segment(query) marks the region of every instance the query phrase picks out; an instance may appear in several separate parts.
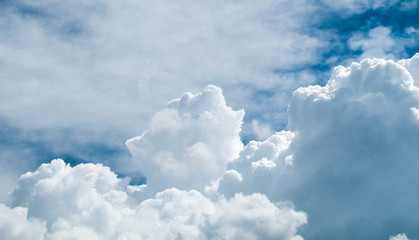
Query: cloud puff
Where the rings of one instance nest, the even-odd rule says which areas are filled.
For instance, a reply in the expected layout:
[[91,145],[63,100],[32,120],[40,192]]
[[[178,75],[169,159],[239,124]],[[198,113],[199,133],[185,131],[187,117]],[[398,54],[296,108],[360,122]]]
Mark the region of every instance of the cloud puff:
[[[419,211],[415,200],[419,195],[416,187],[418,166],[415,156],[419,155],[417,136],[419,132],[419,92],[409,71],[418,68],[416,57],[398,63],[381,59],[365,59],[348,67],[336,67],[326,86],[311,86],[295,91],[288,110],[289,118],[288,130],[275,133],[264,141],[251,141],[243,149],[239,136],[243,113],[227,107],[221,89],[210,85],[196,95],[188,93],[170,102],[165,109],[155,114],[148,130],[141,135],[127,141],[127,145],[134,156],[139,169],[147,176],[148,191],[133,192],[128,179],[121,179],[108,168],[98,164],[81,164],[72,168],[61,160],[55,160],[21,176],[12,194],[14,201],[11,208],[3,205],[0,210],[11,216],[2,222],[8,237],[31,232],[49,239],[81,236],[91,239],[175,238],[195,239],[218,238],[226,239],[247,238],[286,239],[362,238],[375,239],[386,238],[395,232],[403,232],[415,238],[419,234],[416,228],[417,218],[408,213]],[[27,231],[14,231],[9,226],[14,220],[28,226]],[[295,211],[293,204],[308,213],[312,223],[297,234],[298,229],[307,222],[307,214]],[[392,238],[406,238],[403,234]]]
[[402,233],[404,234],[401,233],[399,234],[398,234],[394,236],[390,236],[389,239],[390,240],[409,240],[406,235],[407,234]]
[[[289,128],[296,136],[290,148],[294,154],[295,186],[288,194],[297,206],[307,210],[313,222],[312,229],[320,228],[316,236],[321,236],[321,232],[339,238],[339,231],[332,233],[328,216],[333,213],[333,224],[338,229],[346,229],[344,235],[374,238],[373,233],[366,231],[356,236],[357,228],[361,225],[367,225],[381,234],[381,238],[386,237],[384,229],[392,230],[391,223],[398,222],[402,218],[409,234],[418,235],[417,230],[406,227],[418,222],[414,217],[407,217],[411,211],[416,211],[417,207],[414,201],[419,195],[414,184],[418,179],[414,173],[418,168],[415,156],[419,155],[417,135],[419,131],[419,122],[414,110],[419,107],[419,91],[407,69],[397,63],[380,59],[366,59],[358,63],[354,63],[347,67],[337,67],[325,87],[315,86],[297,89],[289,106]],[[325,228],[329,229],[330,233],[325,233]]]
[[223,177],[213,182],[213,184],[207,187],[207,191],[211,192],[216,190],[220,193],[226,196],[231,196],[238,192],[249,194],[256,192],[269,193],[275,193],[276,197],[287,184],[281,180],[284,176],[284,170],[293,164],[293,157],[288,150],[291,143],[294,137],[294,133],[287,131],[282,131],[274,134],[264,141],[250,141],[240,154],[240,157],[228,164],[228,170]]
[[[416,55],[413,59],[396,62],[380,59],[366,59],[346,67],[338,66],[325,86],[311,86],[295,91],[288,110],[289,118],[288,130],[275,133],[264,141],[251,141],[243,149],[239,136],[243,113],[227,107],[220,88],[210,85],[197,95],[187,93],[180,98],[171,101],[165,109],[155,114],[148,130],[141,135],[126,142],[135,159],[136,167],[147,176],[147,190],[133,191],[134,186],[128,185],[129,179],[121,179],[107,167],[99,164],[82,164],[72,167],[59,160],[55,160],[21,176],[12,194],[14,201],[11,208],[1,204],[0,210],[10,217],[0,222],[6,236],[21,237],[31,233],[49,239],[81,236],[90,239],[129,239],[158,237],[163,239],[178,237],[189,239],[221,238],[226,239],[247,238],[286,239],[323,239],[328,238],[383,239],[399,231],[417,238],[417,217],[409,213],[419,211],[416,201],[419,195],[416,185],[418,165],[416,159],[419,154],[417,137],[419,133],[419,89],[414,84],[414,69],[418,68]],[[28,226],[25,231],[8,227],[14,222]],[[297,232],[307,221],[307,212],[311,224]],[[294,211],[294,204],[303,212]],[[402,234],[392,238],[407,238]]]
[[249,196],[245,196],[238,194],[229,200],[221,199],[216,205],[218,210],[210,219],[210,223],[217,226],[216,233],[220,235],[223,239],[285,239],[302,240],[300,236],[296,236],[297,228],[306,223],[307,223],[307,216],[301,212],[295,212],[291,206],[286,204],[278,207],[273,204],[263,195],[259,194],[254,194]]
[[[403,231],[415,237],[419,234],[416,228],[408,227],[417,225],[417,218],[408,213],[418,211],[416,200],[419,195],[415,182],[419,181],[416,173],[418,169],[416,158],[419,154],[417,136],[419,132],[418,110],[419,104],[419,92],[409,71],[415,72],[419,67],[415,58],[397,63],[380,59],[365,59],[346,68],[341,66],[335,68],[331,78],[325,86],[311,86],[296,90],[288,108],[289,124],[289,132],[277,133],[263,142],[250,142],[239,158],[229,164],[229,173],[233,172],[241,179],[235,181],[220,179],[213,187],[221,194],[229,196],[238,191],[248,192],[260,191],[273,200],[288,199],[309,214],[311,222],[310,228],[305,229],[303,236],[309,239],[322,239],[365,238],[374,239],[385,238],[395,231]],[[368,226],[368,230],[359,230],[364,226]],[[260,169],[264,174],[257,174]]]
[[1,213],[0,222],[1,236],[6,239],[154,239],[236,239],[244,236],[248,239],[302,239],[297,234],[297,229],[308,221],[305,213],[295,211],[292,206],[285,204],[273,204],[266,196],[259,194],[246,195],[238,194],[229,199],[221,198],[212,201],[197,191],[182,191],[175,188],[167,189],[138,204],[134,203],[133,198],[126,190],[128,185],[126,179],[119,179],[110,169],[99,164],[81,164],[74,167],[65,164],[63,160],[58,159],[41,166],[34,172],[29,172],[21,176],[12,194],[16,199],[13,209],[1,204],[0,209]]
[[92,236],[97,236],[92,239],[100,239],[103,237],[110,236],[117,223],[123,218],[123,209],[128,196],[125,190],[127,180],[118,179],[116,175],[110,169],[99,164],[80,164],[73,168],[65,164],[63,160],[57,159],[48,164],[43,164],[34,172],[29,172],[21,176],[12,194],[14,201],[12,206],[19,206],[26,207],[28,212],[29,217],[41,219],[47,223],[50,229],[48,233],[49,238],[54,239],[63,238],[59,236],[76,236],[80,234],[91,239]]
[[3,204],[0,204],[0,239],[18,239],[27,240],[32,239],[41,240],[46,232],[46,228],[45,223],[37,219],[31,218],[27,219],[27,209],[22,207],[17,207],[12,209],[8,207]]
[[[0,33],[3,37],[0,43],[2,70],[0,74],[0,121],[4,127],[2,144],[6,150],[0,152],[0,165],[9,164],[15,171],[1,172],[14,180],[22,173],[33,169],[45,160],[63,156],[85,162],[103,162],[118,172],[124,172],[123,165],[113,160],[127,157],[123,142],[135,132],[143,132],[155,110],[163,108],[167,99],[171,99],[186,91],[197,91],[209,83],[221,86],[228,95],[230,105],[237,109],[245,108],[250,119],[258,119],[260,124],[252,128],[250,121],[245,121],[242,135],[247,143],[256,134],[265,139],[269,131],[261,123],[278,130],[286,125],[286,106],[294,89],[318,81],[336,59],[333,55],[339,55],[342,60],[346,58],[347,35],[359,29],[349,30],[342,22],[347,20],[335,12],[342,10],[349,15],[372,9],[378,10],[399,5],[399,1],[321,1],[293,0],[256,2],[251,0],[235,1],[231,0],[201,1],[182,0],[177,2],[166,0],[149,2],[137,1],[123,3],[107,0],[61,2],[53,5],[47,0],[17,0],[3,2],[0,11]],[[9,185],[3,181],[0,185],[0,199],[9,189]],[[363,31],[371,26],[363,18],[359,20]],[[415,1],[402,1],[406,8],[415,8]],[[407,44],[396,44],[401,39],[393,37],[396,46]],[[374,23],[383,19],[374,18]],[[371,17],[368,12],[364,16]]]
[[235,111],[226,105],[225,101],[220,88],[210,85],[200,93],[196,94],[186,93],[181,98],[171,101],[165,109],[155,114],[152,119],[150,128],[140,136],[129,139],[126,144],[135,159],[140,171],[147,177],[147,188],[153,191],[160,191],[170,187],[175,187],[185,190],[196,189],[201,190],[211,180],[222,176],[226,168],[226,164],[236,158],[243,146],[239,135],[244,114],[243,110]]
[[398,62],[398,63],[407,69],[415,81],[414,82],[415,86],[419,86],[419,52],[412,57],[413,58],[407,59],[403,59],[399,61]]

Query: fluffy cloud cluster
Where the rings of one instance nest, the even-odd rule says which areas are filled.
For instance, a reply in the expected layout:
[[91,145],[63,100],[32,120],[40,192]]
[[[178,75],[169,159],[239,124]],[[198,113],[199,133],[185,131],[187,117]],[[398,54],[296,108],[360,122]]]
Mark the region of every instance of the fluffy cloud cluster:
[[[307,212],[310,217],[310,228],[304,230],[303,236],[309,239],[318,239],[331,238],[335,239],[354,238],[382,239],[401,231],[405,232],[410,236],[416,237],[419,233],[416,228],[417,218],[409,213],[419,210],[416,203],[419,193],[416,187],[418,166],[417,159],[419,152],[417,137],[419,133],[419,89],[415,85],[412,76],[416,78],[419,67],[416,56],[410,59],[397,62],[380,59],[366,59],[358,63],[353,63],[347,68],[340,66],[335,69],[331,78],[325,86],[311,86],[295,91],[288,110],[289,120],[288,126],[289,130],[277,133],[263,142],[250,142],[238,159],[230,163],[226,174],[214,184],[219,193],[230,196],[236,191],[247,192],[260,191],[273,200],[290,199],[298,208]],[[232,178],[231,173],[240,177]]]
[[208,193],[217,192],[225,196],[233,196],[235,193],[240,192],[249,194],[255,192],[269,193],[273,192],[277,193],[289,184],[281,181],[280,178],[284,177],[284,170],[289,168],[293,163],[293,156],[289,153],[288,149],[295,135],[288,131],[282,131],[274,134],[263,142],[251,141],[242,151],[239,158],[228,164],[228,169],[223,176],[215,181],[205,189]]
[[[416,47],[417,37],[406,41],[396,35],[399,23],[393,23],[396,27],[386,26],[387,31],[367,31],[385,21],[375,17],[370,12],[387,15],[386,9],[390,8],[400,14],[399,9],[415,9],[418,1],[376,0],[315,1],[301,0],[269,0],[262,3],[250,0],[221,0],[211,1],[171,0],[117,2],[112,0],[72,1],[51,4],[49,0],[17,0],[2,2],[0,10],[0,45],[2,70],[0,74],[0,122],[2,126],[0,137],[0,170],[3,180],[0,184],[0,199],[4,200],[12,182],[22,173],[34,169],[46,159],[65,157],[76,162],[102,162],[119,172],[124,172],[122,161],[129,157],[123,142],[135,133],[143,131],[156,109],[161,109],[167,101],[188,90],[195,91],[210,83],[221,86],[228,95],[230,105],[237,109],[244,108],[248,114],[241,133],[246,142],[255,136],[265,140],[273,131],[283,128],[287,122],[286,107],[292,92],[299,86],[311,84],[323,78],[323,74],[328,74],[329,66],[353,54],[349,49],[371,53],[403,55],[406,47]],[[410,33],[417,34],[416,25],[408,23]],[[361,27],[356,29],[343,23],[357,26],[358,22]],[[401,29],[408,25],[403,21]]]
[[181,98],[171,101],[165,109],[155,114],[152,119],[150,128],[140,136],[129,139],[126,144],[129,150],[136,160],[140,170],[147,178],[147,188],[153,191],[160,191],[170,187],[177,187],[185,190],[196,189],[201,190],[211,179],[215,179],[223,174],[227,163],[238,157],[239,153],[243,146],[239,135],[241,128],[244,110],[235,111],[226,105],[225,101],[220,88],[210,85],[200,93],[195,95],[188,93],[184,94]]
[[[414,183],[419,180],[415,173],[418,169],[416,157],[419,153],[417,136],[419,132],[419,123],[416,111],[419,105],[419,90],[415,85],[411,74],[400,64],[379,59],[368,59],[351,64],[348,68],[337,67],[328,83],[324,87],[314,86],[297,90],[289,107],[289,128],[297,135],[291,147],[294,154],[296,187],[289,191],[289,195],[296,205],[308,211],[313,222],[313,230],[318,227],[319,233],[343,237],[342,235],[365,238],[384,238],[387,230],[389,235],[400,229],[393,224],[397,222],[403,226],[402,230],[412,236],[418,236],[417,230],[408,226],[417,223],[416,218],[408,213],[418,210],[415,201],[419,195]],[[333,213],[333,222],[336,229],[325,227],[330,224],[328,216]],[[357,232],[362,225],[368,225],[372,231]],[[338,229],[344,229],[342,234]],[[373,232],[380,232],[377,236]]]
[[[172,0],[116,2],[112,0],[102,0],[61,2],[52,4],[50,0],[17,0],[2,2],[0,10],[0,52],[1,71],[0,76],[0,122],[2,129],[0,136],[0,174],[5,178],[0,184],[0,199],[5,200],[11,184],[24,172],[34,169],[47,159],[63,157],[85,162],[102,162],[119,172],[126,172],[122,163],[129,155],[124,146],[125,140],[138,132],[144,131],[154,112],[164,107],[167,101],[187,91],[198,91],[209,83],[220,85],[230,95],[230,103],[237,109],[246,107],[248,112],[263,112],[264,107],[275,108],[280,104],[284,110],[287,103],[280,94],[267,99],[271,104],[258,104],[251,100],[255,92],[281,85],[281,92],[287,92],[288,97],[298,84],[292,76],[280,80],[275,71],[279,68],[291,69],[313,63],[319,59],[318,50],[327,43],[319,36],[302,32],[313,9],[304,3],[289,1],[267,1],[262,4],[250,0],[239,1],[225,0],[209,1]],[[311,76],[306,82],[315,81]],[[250,127],[247,134],[253,133]]]
[[8,207],[3,204],[0,204],[0,235],[1,239],[18,239],[27,240],[34,239],[39,240],[43,239],[43,237],[46,231],[45,227],[45,223],[37,219],[29,218],[28,220],[27,209],[28,208],[18,207],[12,209]]
[[409,240],[406,235],[407,234],[402,233],[404,234],[398,234],[394,236],[390,236],[389,240]]
[[63,160],[57,159],[48,164],[41,165],[36,171],[27,173],[21,176],[16,187],[12,193],[15,199],[13,209],[0,204],[0,236],[4,239],[141,239],[236,239],[240,238],[253,239],[301,239],[296,233],[298,227],[306,223],[307,219],[305,213],[295,211],[287,205],[275,204],[271,203],[267,197],[260,194],[244,195],[238,194],[228,199],[222,198],[212,201],[195,190],[187,191],[182,191],[175,188],[167,189],[136,205],[132,200],[132,196],[127,191],[127,179],[120,179],[108,168],[98,164],[81,164],[74,167],[65,164]]
[[[227,106],[220,88],[210,85],[198,94],[187,93],[171,102],[153,117],[149,129],[140,136],[129,139],[126,144],[134,158],[130,165],[147,176],[147,187],[129,186],[129,178],[120,178],[107,167],[100,164],[81,164],[71,168],[61,160],[55,160],[21,176],[11,195],[13,200],[11,207],[2,204],[0,222],[1,236],[8,239],[23,239],[28,238],[51,239],[79,238],[88,239],[278,239],[387,239],[419,238],[417,217],[413,213],[419,211],[417,201],[419,194],[416,185],[418,178],[419,88],[414,84],[418,76],[418,56],[397,62],[380,59],[366,59],[346,67],[338,66],[325,86],[310,86],[296,90],[289,105],[288,130],[275,133],[263,141],[250,141],[244,148],[239,137],[244,112],[233,110]],[[311,223],[306,227],[300,227],[307,223],[308,215]]]

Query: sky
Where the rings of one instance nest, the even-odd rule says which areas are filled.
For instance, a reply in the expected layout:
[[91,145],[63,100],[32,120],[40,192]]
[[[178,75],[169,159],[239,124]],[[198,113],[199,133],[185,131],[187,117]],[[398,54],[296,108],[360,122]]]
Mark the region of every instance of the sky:
[[396,240],[419,239],[418,192],[419,76],[419,8],[417,0],[317,0],[250,0],[180,1],[158,0],[98,1],[0,0],[0,239],[334,239],[383,239]]

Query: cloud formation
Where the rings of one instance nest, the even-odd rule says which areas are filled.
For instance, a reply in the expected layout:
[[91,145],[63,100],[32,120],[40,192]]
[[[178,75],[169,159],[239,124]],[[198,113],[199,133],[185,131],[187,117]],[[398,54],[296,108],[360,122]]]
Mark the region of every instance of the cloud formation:
[[[244,148],[239,137],[244,112],[233,110],[227,106],[220,88],[210,85],[198,94],[185,93],[182,97],[169,102],[166,108],[154,115],[149,128],[142,135],[128,140],[126,145],[134,156],[132,166],[147,176],[147,187],[129,186],[129,178],[120,178],[107,167],[100,164],[82,164],[71,167],[62,160],[55,160],[21,176],[11,195],[13,200],[11,207],[0,205],[5,217],[0,223],[5,235],[11,238],[24,238],[31,235],[47,239],[82,236],[91,239],[173,238],[177,236],[187,239],[237,238],[296,239],[353,238],[390,239],[407,238],[404,234],[392,235],[400,231],[415,238],[418,234],[416,228],[417,218],[408,214],[417,210],[416,199],[419,193],[416,189],[417,175],[417,135],[419,131],[419,90],[414,83],[418,66],[416,57],[398,62],[380,59],[366,59],[347,67],[337,66],[326,86],[309,86],[295,91],[288,110],[289,117],[288,130],[275,133],[264,141],[250,141]],[[16,229],[10,227],[14,222],[26,228]],[[309,215],[310,224],[302,228]],[[294,205],[303,212],[294,211]]]
[[[376,239],[385,238],[396,231],[403,231],[414,237],[419,234],[414,226],[417,222],[416,218],[408,213],[417,209],[415,201],[419,195],[415,184],[418,180],[415,173],[417,169],[418,141],[416,137],[419,132],[418,110],[419,104],[419,90],[414,84],[414,80],[405,65],[414,73],[419,68],[416,55],[413,59],[396,62],[380,59],[365,59],[358,63],[353,63],[348,67],[338,66],[334,71],[331,78],[325,86],[311,86],[295,90],[288,109],[289,120],[288,125],[289,131],[278,132],[264,142],[250,142],[238,159],[229,164],[227,175],[233,171],[240,179],[235,181],[220,179],[215,186],[220,194],[231,196],[235,191],[246,192],[260,191],[273,200],[290,199],[298,208],[307,212],[310,217],[310,228],[304,230],[303,236],[309,239],[322,239],[327,238],[342,239],[347,237]],[[360,230],[363,226],[368,226],[369,230]]]
[[[4,217],[0,219],[0,227],[4,236],[12,239],[34,237],[41,239],[60,239],[68,237],[96,239],[176,238],[193,239],[235,239],[239,238],[260,239],[326,239],[364,238],[373,239],[405,239],[418,236],[416,216],[409,214],[417,211],[417,168],[419,121],[419,88],[415,86],[418,66],[417,56],[397,62],[381,59],[368,59],[352,63],[349,67],[337,66],[326,86],[309,86],[295,90],[288,109],[288,129],[275,133],[264,141],[251,141],[244,147],[240,140],[240,133],[244,112],[234,110],[227,106],[220,88],[210,85],[198,94],[187,93],[168,103],[167,107],[153,116],[149,129],[140,136],[129,139],[126,144],[134,158],[129,165],[147,176],[147,188],[129,185],[130,178],[121,178],[102,164],[82,164],[72,167],[59,159],[42,165],[35,171],[23,174],[11,194],[13,200],[10,206],[0,205]],[[26,227],[13,228],[15,224]],[[309,216],[310,224],[305,226]]]
[[190,93],[184,94],[181,98],[171,101],[166,108],[153,116],[149,129],[140,136],[129,139],[126,144],[129,150],[134,157],[139,170],[147,177],[147,189],[154,192],[163,190],[170,187],[175,187],[185,190],[195,189],[200,190],[212,179],[216,179],[224,173],[227,163],[238,157],[243,145],[240,139],[240,131],[244,114],[243,110],[235,111],[226,105],[221,89],[210,84],[201,93],[194,95]]
[[[242,133],[246,142],[261,134],[266,138],[265,131],[253,131],[251,120],[256,120],[278,130],[284,127],[287,119],[285,110],[293,91],[300,86],[305,86],[322,80],[324,74],[328,74],[330,66],[340,62],[336,55],[344,60],[355,58],[347,51],[347,35],[361,36],[368,39],[367,31],[377,26],[359,21],[363,28],[346,30],[339,21],[359,23],[346,18],[372,11],[380,13],[385,10],[415,9],[417,1],[343,1],[339,2],[326,0],[314,2],[304,0],[266,1],[262,4],[251,1],[177,1],[139,2],[91,1],[87,3],[81,1],[63,2],[52,5],[46,0],[37,1],[19,0],[2,2],[0,10],[0,33],[3,37],[0,43],[2,70],[0,74],[0,122],[5,125],[2,139],[5,150],[0,153],[1,159],[13,159],[7,162],[27,161],[11,166],[17,171],[9,178],[17,178],[23,171],[32,170],[43,161],[61,156],[68,156],[75,161],[102,162],[117,168],[122,166],[109,157],[109,151],[116,152],[116,158],[124,158],[124,141],[135,133],[144,131],[154,112],[164,106],[167,100],[178,96],[186,91],[197,91],[210,83],[221,86],[227,94],[229,102],[234,108],[247,110],[249,121],[245,121]],[[416,46],[416,37],[406,45],[402,38],[390,34],[399,53],[404,53],[402,48]],[[14,157],[7,151],[20,152],[19,156]],[[409,23],[413,34],[417,26]],[[339,11],[346,14],[337,16]],[[340,29],[330,28],[330,24]]]
[[405,234],[399,233],[401,234],[398,234],[394,236],[390,236],[389,240],[409,240]]
[[[417,167],[416,163],[419,110],[417,92],[419,74],[418,55],[402,61],[418,49],[418,0],[369,0],[321,1],[293,0],[255,2],[251,0],[179,1],[160,0],[151,2],[81,1],[61,2],[19,0],[0,2],[0,126],[0,204],[0,238],[60,239],[65,238],[105,239],[170,238],[243,238],[242,233],[249,238],[312,239],[351,239],[419,238],[417,218],[410,213],[419,211],[414,201],[419,195],[415,187]],[[198,94],[187,93],[165,106],[166,101],[189,91],[196,92],[211,83],[222,87],[229,103],[237,111],[228,107],[220,88],[210,85]],[[361,62],[335,69],[329,82],[325,82],[333,65],[346,65],[355,59]],[[55,160],[38,168],[41,163],[59,157],[66,160]],[[386,59],[361,60],[365,57],[378,57]],[[139,185],[145,174],[147,185]]]
[[[302,32],[306,19],[313,10],[309,5],[301,9],[300,3],[268,1],[262,4],[251,1],[197,1],[184,0],[175,2],[167,0],[152,2],[135,1],[122,3],[113,1],[76,1],[53,4],[47,0],[36,1],[19,0],[15,1],[2,1],[0,9],[0,34],[4,36],[0,42],[0,61],[2,70],[0,74],[0,121],[3,127],[1,141],[0,161],[16,171],[1,172],[13,181],[26,171],[33,170],[46,159],[65,157],[76,162],[101,162],[113,167],[118,172],[127,172],[122,163],[128,156],[124,143],[126,139],[144,131],[154,113],[165,106],[167,100],[172,99],[187,91],[198,91],[210,83],[223,87],[230,95],[229,101],[236,109],[246,108],[248,112],[261,113],[262,105],[253,103],[253,95],[259,91],[280,86],[282,94],[264,98],[271,103],[263,105],[274,108],[280,104],[284,110],[287,103],[284,94],[289,95],[298,86],[294,77],[279,78],[276,72],[312,64],[319,59],[317,52],[327,42],[318,36]],[[9,183],[1,187],[9,192]],[[278,119],[259,114],[260,118]],[[251,128],[246,129],[247,134],[253,134]],[[311,77],[306,82],[312,82],[316,79]],[[5,195],[0,193],[0,198],[5,199]]]
[[1,217],[0,222],[1,236],[7,239],[65,239],[69,238],[82,239],[233,239],[241,238],[252,239],[301,239],[296,233],[298,228],[307,222],[307,217],[305,213],[295,211],[292,206],[280,203],[274,204],[265,196],[261,194],[244,195],[239,193],[230,199],[220,198],[213,201],[196,191],[182,191],[175,188],[170,188],[158,193],[153,197],[136,204],[127,190],[127,179],[120,179],[110,169],[99,164],[81,164],[74,167],[65,164],[63,160],[57,159],[50,163],[41,165],[36,171],[27,173],[21,176],[12,194],[15,199],[13,209],[0,204]]

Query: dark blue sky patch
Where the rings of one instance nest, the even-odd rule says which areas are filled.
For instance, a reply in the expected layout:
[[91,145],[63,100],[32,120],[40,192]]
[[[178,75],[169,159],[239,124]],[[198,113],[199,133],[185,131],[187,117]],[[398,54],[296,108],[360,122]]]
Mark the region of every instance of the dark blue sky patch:
[[[307,28],[317,29],[321,31],[311,31],[315,34],[321,34],[322,31],[327,32],[334,33],[336,37],[329,40],[330,45],[324,51],[321,55],[322,57],[320,62],[324,62],[331,57],[338,57],[334,63],[327,64],[319,63],[317,70],[313,65],[313,70],[330,71],[331,67],[341,64],[347,59],[354,58],[361,55],[362,51],[358,49],[351,49],[348,44],[349,39],[356,34],[362,34],[366,36],[370,30],[380,26],[391,28],[391,36],[394,38],[401,38],[408,39],[412,37],[405,32],[408,27],[419,28],[419,13],[418,8],[411,11],[403,11],[402,7],[403,1],[387,9],[380,8],[373,10],[368,10],[364,12],[347,16],[339,12],[329,12],[329,8],[321,12],[317,13],[316,21]],[[405,50],[408,56],[403,55],[395,57],[404,58],[412,57],[419,49],[419,45],[414,43],[414,46],[410,45],[405,45]]]

